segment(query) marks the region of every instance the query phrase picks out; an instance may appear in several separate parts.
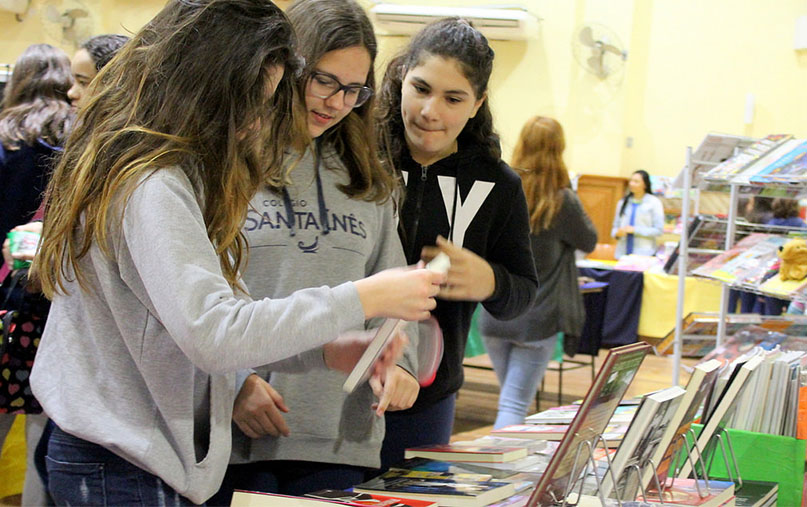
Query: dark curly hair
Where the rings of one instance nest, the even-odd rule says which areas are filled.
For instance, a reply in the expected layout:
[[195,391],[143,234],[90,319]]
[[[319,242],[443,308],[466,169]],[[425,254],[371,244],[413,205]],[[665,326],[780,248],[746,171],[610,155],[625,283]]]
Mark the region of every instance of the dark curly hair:
[[[486,38],[467,21],[458,17],[449,17],[429,24],[414,36],[408,46],[389,64],[382,83],[378,101],[378,122],[380,149],[388,164],[399,168],[405,145],[405,129],[401,115],[401,100],[402,84],[406,69],[411,69],[423,63],[428,56],[436,56],[456,60],[463,74],[472,86],[478,100],[486,93],[495,55]],[[492,158],[499,159],[501,155],[499,136],[494,132],[492,115],[486,99],[474,117],[469,120],[458,137],[461,143],[483,146]]]

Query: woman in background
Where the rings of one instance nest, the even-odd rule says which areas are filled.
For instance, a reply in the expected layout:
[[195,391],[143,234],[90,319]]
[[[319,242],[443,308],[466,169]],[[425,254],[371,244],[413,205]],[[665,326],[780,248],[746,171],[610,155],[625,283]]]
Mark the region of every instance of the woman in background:
[[662,203],[652,192],[649,174],[643,170],[636,170],[628,181],[628,192],[618,204],[613,224],[611,235],[618,240],[614,255],[617,259],[624,255],[634,254],[650,256],[655,255],[657,247],[655,239],[663,234],[664,224],[664,212]]
[[495,428],[522,423],[554,351],[558,334],[577,337],[581,334],[585,316],[582,297],[578,288],[575,250],[593,251],[597,241],[596,230],[571,187],[567,169],[562,158],[565,142],[562,126],[554,119],[537,115],[526,122],[522,129],[514,151],[512,165],[520,173],[530,215],[530,240],[539,282],[536,301],[527,313],[508,321],[495,320],[483,307],[479,320],[479,328],[501,387]]
[[434,314],[444,337],[444,353],[432,385],[422,388],[414,406],[408,410],[388,413],[382,459],[384,467],[403,459],[406,447],[447,443],[452,433],[456,395],[463,382],[463,358],[472,316],[479,301],[495,318],[513,318],[525,311],[535,297],[537,282],[529,241],[529,216],[519,177],[501,158],[499,139],[493,128],[493,120],[487,99],[488,82],[493,68],[494,53],[485,37],[465,20],[449,18],[431,23],[414,36],[401,55],[391,62],[384,76],[379,109],[382,153],[406,183],[406,194],[401,211],[401,234],[408,265],[431,259],[441,251],[449,256],[451,265]]
[[[4,238],[11,229],[31,220],[39,207],[51,168],[53,159],[64,142],[73,120],[70,104],[66,95],[72,84],[69,58],[62,50],[47,44],[37,44],[28,47],[17,60],[10,80],[6,87],[0,119],[0,203],[0,238]],[[47,420],[44,414],[26,414],[27,467],[22,498],[23,505],[42,505],[46,503],[45,489],[35,471],[34,452]],[[16,416],[3,413],[0,417],[0,448]],[[47,302],[43,300],[42,310],[46,312]]]

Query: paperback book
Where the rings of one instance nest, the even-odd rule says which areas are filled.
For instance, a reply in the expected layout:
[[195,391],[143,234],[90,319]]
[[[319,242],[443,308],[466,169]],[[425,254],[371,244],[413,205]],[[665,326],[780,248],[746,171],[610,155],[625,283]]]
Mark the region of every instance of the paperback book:
[[494,481],[461,481],[450,479],[403,477],[391,470],[380,476],[355,486],[353,491],[394,497],[437,501],[440,506],[474,507],[481,507],[508,497],[516,493],[516,489],[513,483]]

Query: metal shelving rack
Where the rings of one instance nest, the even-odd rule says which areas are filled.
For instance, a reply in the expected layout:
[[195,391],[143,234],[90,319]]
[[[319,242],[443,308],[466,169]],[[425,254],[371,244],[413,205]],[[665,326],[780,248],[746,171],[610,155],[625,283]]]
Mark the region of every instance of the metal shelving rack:
[[[769,182],[762,184],[754,184],[729,180],[724,182],[700,181],[699,190],[726,191],[730,192],[729,211],[726,221],[726,232],[724,248],[728,250],[734,246],[737,229],[737,211],[738,199],[741,195],[748,196],[759,195],[770,189],[779,189],[775,196],[780,197],[798,198],[807,196],[807,181],[779,182]],[[681,220],[683,227],[679,250],[678,269],[678,295],[677,299],[674,356],[673,385],[679,385],[682,346],[684,294],[689,250],[687,232],[690,216],[690,191],[683,191],[683,198]],[[767,294],[757,288],[746,285],[722,283],[719,315],[716,342],[719,347],[725,338],[729,291],[734,288],[783,299],[782,295]],[[683,173],[683,189],[689,189],[692,185],[693,164],[717,166],[719,162],[700,160],[694,160],[692,148],[688,147],[686,153],[686,164]],[[756,225],[752,227],[760,232],[787,232],[797,230],[794,228]],[[792,294],[790,298],[800,300],[807,299],[807,294]]]

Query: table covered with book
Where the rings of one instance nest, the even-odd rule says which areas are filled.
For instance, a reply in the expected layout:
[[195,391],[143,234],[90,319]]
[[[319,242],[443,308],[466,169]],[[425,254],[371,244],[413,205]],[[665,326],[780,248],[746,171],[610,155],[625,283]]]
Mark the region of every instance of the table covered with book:
[[[475,440],[407,449],[406,460],[393,466],[388,472],[352,487],[352,492],[319,491],[296,503],[294,499],[272,495],[245,495],[232,505],[312,505],[321,500],[338,498],[348,505],[364,505],[386,498],[401,498],[399,505],[424,507],[432,505],[481,506],[551,505],[555,500],[579,501],[578,505],[617,505],[616,497],[631,501],[630,506],[659,505],[658,485],[665,484],[660,495],[667,505],[731,506],[800,505],[806,442],[792,437],[722,428],[733,423],[747,389],[754,389],[762,367],[771,356],[756,348],[730,360],[716,356],[697,365],[685,387],[674,386],[633,399],[623,400],[627,388],[636,376],[650,347],[642,342],[611,349],[585,398],[575,405],[553,408],[528,417],[524,424],[497,429]],[[702,450],[729,434],[737,460],[730,473],[706,456],[707,477],[702,470],[690,477],[691,467],[678,465],[692,441],[685,442],[679,437],[693,428]],[[788,367],[801,364],[804,353],[789,356]],[[550,423],[563,428],[547,438]],[[702,413],[700,427],[691,424],[697,413]],[[619,420],[624,428],[619,431],[608,430]]]

